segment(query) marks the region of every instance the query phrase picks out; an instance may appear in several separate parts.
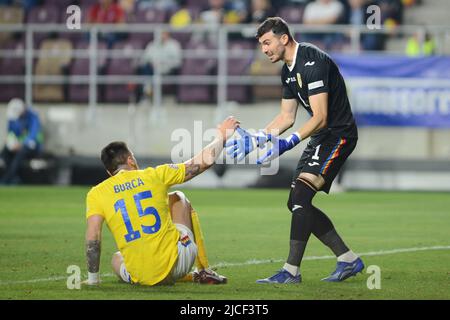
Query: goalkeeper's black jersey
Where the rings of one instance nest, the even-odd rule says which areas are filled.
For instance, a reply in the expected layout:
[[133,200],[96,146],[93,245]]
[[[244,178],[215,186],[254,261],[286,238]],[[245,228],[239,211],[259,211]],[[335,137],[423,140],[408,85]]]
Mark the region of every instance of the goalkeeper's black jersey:
[[325,92],[328,92],[328,106],[327,127],[312,136],[312,140],[321,139],[331,133],[337,137],[352,138],[357,138],[357,129],[348,98],[344,80],[337,66],[331,58],[324,52],[312,44],[306,43],[299,43],[291,66],[284,65],[282,71],[281,77],[283,88],[283,99],[296,99],[312,117],[312,111],[309,101],[309,96]]

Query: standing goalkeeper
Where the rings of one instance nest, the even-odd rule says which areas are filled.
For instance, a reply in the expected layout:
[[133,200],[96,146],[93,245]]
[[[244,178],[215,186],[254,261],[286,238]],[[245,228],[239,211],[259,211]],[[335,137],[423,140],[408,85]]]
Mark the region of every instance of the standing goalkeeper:
[[[288,26],[283,19],[275,17],[266,19],[258,28],[256,37],[261,45],[262,52],[274,63],[284,61],[281,77],[283,89],[280,113],[258,134],[253,135],[241,128],[237,128],[242,138],[227,142],[228,153],[241,159],[257,147],[263,147],[269,140],[273,145],[264,156],[258,159],[259,164],[267,162],[293,148],[303,140],[311,138],[299,161],[293,180],[287,206],[292,213],[289,256],[283,268],[273,276],[256,281],[260,283],[301,283],[300,266],[311,232],[337,256],[336,270],[329,276],[323,280],[336,282],[344,280],[362,271],[364,267],[362,260],[348,248],[335,229],[328,216],[312,204],[313,198],[318,191],[329,192],[332,183],[347,158],[356,146],[358,134],[347,95],[344,80],[336,65],[327,54],[311,44],[297,42],[293,39]],[[281,134],[294,125],[299,102],[304,107],[311,117],[304,125],[285,139],[278,138],[276,133]]]

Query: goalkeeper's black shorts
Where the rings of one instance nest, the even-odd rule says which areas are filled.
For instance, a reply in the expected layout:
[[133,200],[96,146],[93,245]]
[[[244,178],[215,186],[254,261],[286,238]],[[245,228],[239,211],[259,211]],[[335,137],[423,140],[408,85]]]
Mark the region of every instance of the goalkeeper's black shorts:
[[352,138],[336,137],[332,135],[328,135],[325,139],[321,139],[320,144],[309,142],[302,155],[298,163],[293,179],[295,181],[302,172],[323,176],[325,183],[323,187],[319,190],[329,193],[333,181],[340,171],[346,160],[356,147],[357,142],[357,138]]

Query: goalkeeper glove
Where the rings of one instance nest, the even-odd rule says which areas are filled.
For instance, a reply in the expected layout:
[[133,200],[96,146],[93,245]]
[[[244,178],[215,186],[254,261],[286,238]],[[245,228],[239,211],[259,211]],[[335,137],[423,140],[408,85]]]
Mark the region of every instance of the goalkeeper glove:
[[276,137],[271,137],[272,146],[266,154],[262,157],[257,160],[257,164],[261,164],[265,162],[268,162],[280,156],[285,152],[293,148],[300,143],[301,139],[300,135],[296,132],[291,135],[285,139],[280,139]]
[[245,130],[239,127],[238,126],[236,130],[242,138],[230,140],[226,143],[227,153],[234,158],[238,157],[238,161],[242,160],[243,158],[251,152],[257,147],[263,148],[266,142],[271,140],[271,135],[265,133],[261,131],[256,134],[251,134]]

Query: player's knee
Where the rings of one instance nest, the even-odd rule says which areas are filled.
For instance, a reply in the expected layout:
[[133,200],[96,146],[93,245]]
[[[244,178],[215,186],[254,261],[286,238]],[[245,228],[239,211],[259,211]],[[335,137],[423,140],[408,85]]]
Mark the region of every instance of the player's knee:
[[179,200],[182,204],[190,209],[191,209],[191,205],[190,202],[187,197],[182,191],[176,190],[177,191],[173,191],[170,195],[172,195],[173,199],[173,202],[178,202]]
[[181,201],[184,202],[186,201],[186,197],[184,193],[181,191],[177,190],[170,193],[169,192],[169,196],[173,202]]
[[317,191],[314,187],[309,181],[301,179],[297,179],[294,187],[291,191],[290,200],[290,204],[288,203],[289,208],[292,213],[301,214],[308,211],[308,210],[312,205],[312,199]]
[[287,206],[290,212],[291,211],[292,211],[293,204],[292,203],[293,194],[294,188],[292,187],[290,191],[288,200],[287,201]]
[[112,255],[112,259],[111,262],[113,270],[118,274],[120,274],[120,267],[123,261],[123,257],[119,250]]

